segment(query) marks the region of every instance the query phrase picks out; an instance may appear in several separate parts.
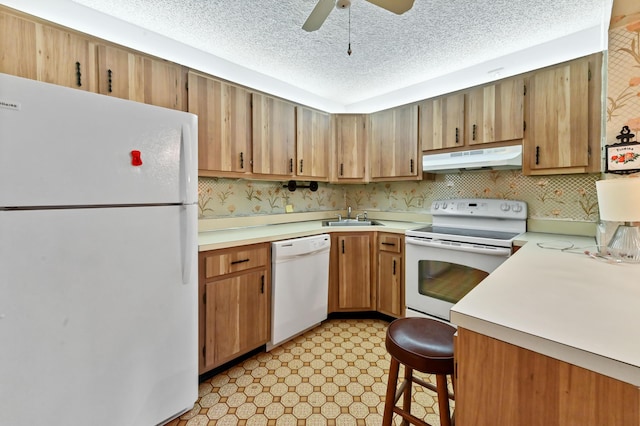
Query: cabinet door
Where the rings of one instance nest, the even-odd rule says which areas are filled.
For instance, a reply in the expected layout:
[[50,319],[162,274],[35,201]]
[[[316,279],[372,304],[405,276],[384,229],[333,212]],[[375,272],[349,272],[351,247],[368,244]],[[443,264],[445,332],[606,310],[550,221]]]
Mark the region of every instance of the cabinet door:
[[373,301],[371,289],[371,263],[370,259],[371,251],[371,236],[368,234],[351,234],[338,236],[338,268],[339,274],[338,309],[363,309],[368,310],[373,309],[372,302]]
[[0,12],[0,53],[0,72],[3,73],[31,79],[37,79],[37,59],[36,34],[36,24],[26,20],[4,12]]
[[375,113],[370,115],[370,122],[369,135],[371,154],[370,169],[371,179],[380,178],[414,177],[418,175],[419,164],[417,160],[419,151],[418,144],[418,105],[408,105]]
[[37,79],[49,83],[83,90],[97,92],[96,71],[96,47],[94,43],[73,33],[38,24],[36,28],[37,48]]
[[519,78],[514,78],[495,84],[471,90],[467,95],[467,105],[466,110],[467,118],[466,123],[467,127],[465,133],[469,145],[516,140],[523,138],[524,117],[523,112],[524,84],[523,80]]
[[331,115],[314,110],[305,107],[297,106],[297,137],[296,141],[297,161],[295,173],[298,177],[309,178],[320,180],[328,180],[329,164],[329,155],[331,144]]
[[335,180],[353,180],[365,182],[366,178],[366,122],[365,115],[357,114],[349,114],[343,115],[335,115],[336,145]]
[[525,172],[547,169],[558,169],[576,167],[587,167],[589,163],[589,66],[588,60],[576,60],[558,67],[536,72],[530,79],[527,92],[528,112],[527,126],[524,145],[524,163]]
[[268,296],[266,276],[266,270],[259,270],[241,275],[208,283],[205,286],[205,369],[217,366],[234,358],[265,343],[269,340],[269,327]]
[[253,93],[252,98],[253,150],[253,174],[259,174],[274,175],[293,178],[295,165],[295,147],[296,125],[295,106],[290,103],[270,97]]
[[378,256],[378,292],[377,296],[378,300],[378,311],[392,316],[399,317],[403,316],[403,294],[402,290],[403,280],[403,269],[402,254],[387,252],[380,252]]
[[399,317],[404,316],[404,258],[403,254],[404,244],[404,236],[397,234],[380,232],[378,235],[378,263],[377,286],[377,310],[388,315]]
[[420,139],[423,151],[433,150],[447,148],[454,148],[464,146],[464,94],[458,94],[424,101],[420,106]]
[[183,97],[184,78],[181,66],[165,61],[156,59],[114,46],[100,45],[98,49],[98,70],[99,92],[103,94],[159,106],[174,109],[183,110]]
[[250,173],[251,147],[251,94],[243,88],[190,72],[188,77],[189,87],[188,110],[198,116],[198,167],[200,171],[215,171],[241,173]]

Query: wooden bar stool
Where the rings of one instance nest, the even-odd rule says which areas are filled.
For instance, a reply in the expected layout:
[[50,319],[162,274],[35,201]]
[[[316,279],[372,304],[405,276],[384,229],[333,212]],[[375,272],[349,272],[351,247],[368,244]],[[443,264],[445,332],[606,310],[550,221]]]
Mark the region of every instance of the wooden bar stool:
[[[412,384],[416,383],[437,393],[441,426],[452,426],[453,420],[449,413],[449,400],[455,397],[447,390],[447,375],[451,375],[453,381],[454,366],[453,339],[456,329],[451,325],[435,320],[424,318],[411,317],[398,319],[389,324],[387,331],[385,345],[391,359],[382,426],[391,426],[393,413],[400,415],[403,419],[402,424],[410,423],[414,425],[431,426],[424,421],[410,414]],[[413,375],[413,370],[436,375],[436,386]],[[400,364],[404,364],[405,370],[404,380],[396,390]],[[395,403],[404,395],[402,408],[397,407]]]

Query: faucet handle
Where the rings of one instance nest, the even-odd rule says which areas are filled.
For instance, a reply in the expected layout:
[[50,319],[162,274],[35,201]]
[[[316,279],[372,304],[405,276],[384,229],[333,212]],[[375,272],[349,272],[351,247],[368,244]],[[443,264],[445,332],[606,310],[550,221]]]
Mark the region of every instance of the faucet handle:
[[365,221],[368,220],[367,211],[365,211],[364,210],[363,215]]
[[336,215],[338,216],[338,221],[342,221],[342,215],[340,214]]

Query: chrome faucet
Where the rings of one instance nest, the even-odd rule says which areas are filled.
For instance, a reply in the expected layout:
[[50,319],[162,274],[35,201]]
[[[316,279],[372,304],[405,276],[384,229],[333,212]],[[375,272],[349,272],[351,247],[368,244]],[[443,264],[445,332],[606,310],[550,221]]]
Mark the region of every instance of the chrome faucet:
[[347,211],[347,219],[351,219],[351,216],[352,210],[351,206],[348,206]]

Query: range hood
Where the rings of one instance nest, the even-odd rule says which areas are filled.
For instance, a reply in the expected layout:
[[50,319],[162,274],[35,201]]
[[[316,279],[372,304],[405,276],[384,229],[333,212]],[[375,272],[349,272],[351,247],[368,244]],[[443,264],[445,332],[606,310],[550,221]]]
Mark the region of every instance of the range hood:
[[427,154],[423,156],[423,171],[430,173],[446,173],[467,170],[489,170],[522,169],[522,145],[515,145],[503,147],[480,149],[437,154]]

